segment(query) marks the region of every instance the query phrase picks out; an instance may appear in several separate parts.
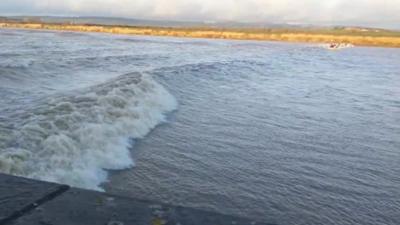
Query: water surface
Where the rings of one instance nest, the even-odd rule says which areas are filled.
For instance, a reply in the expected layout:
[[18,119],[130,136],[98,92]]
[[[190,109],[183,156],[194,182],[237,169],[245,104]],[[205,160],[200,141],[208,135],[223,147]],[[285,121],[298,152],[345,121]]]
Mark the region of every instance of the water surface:
[[[0,128],[4,130],[1,143],[3,156],[0,167],[7,172],[67,183],[86,188],[103,188],[109,192],[253,218],[274,224],[400,224],[400,97],[400,53],[398,49],[368,48],[351,48],[338,51],[330,51],[315,45],[263,42],[116,36],[107,35],[3,30],[0,34],[1,43],[0,60],[0,91],[4,97],[0,101]],[[26,124],[42,126],[45,131],[39,138],[32,138],[32,132],[23,132]],[[63,121],[71,125],[65,130],[57,122],[60,116],[66,114]],[[44,151],[40,148],[54,142],[59,147]],[[73,108],[56,106],[60,98]],[[18,168],[3,166],[10,161],[20,163]],[[39,110],[53,105],[50,115]],[[39,169],[31,166],[50,159],[51,164],[45,162]],[[27,168],[41,171],[33,174],[26,172]],[[58,168],[58,173],[48,173],[49,168]],[[111,142],[107,148],[95,148]],[[102,167],[111,172],[109,178]],[[3,135],[13,130],[15,135]],[[50,121],[51,126],[45,125],[43,121]],[[75,117],[73,111],[83,115]],[[23,148],[23,153],[13,154]],[[94,159],[88,166],[87,159]],[[115,107],[122,109],[114,112]]]

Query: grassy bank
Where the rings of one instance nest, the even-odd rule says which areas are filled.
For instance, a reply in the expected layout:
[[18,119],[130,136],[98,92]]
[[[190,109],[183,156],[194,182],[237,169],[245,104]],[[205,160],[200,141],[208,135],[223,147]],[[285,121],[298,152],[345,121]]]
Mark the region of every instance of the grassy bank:
[[225,29],[201,27],[190,28],[147,27],[125,26],[95,25],[51,24],[40,23],[0,22],[0,28],[38,29],[70,31],[113,33],[117,34],[140,35],[169,36],[180,37],[203,38],[231,39],[240,40],[257,40],[280,41],[298,42],[321,43],[333,42],[350,43],[354,45],[363,46],[395,47],[400,49],[400,32],[381,30],[344,29]]

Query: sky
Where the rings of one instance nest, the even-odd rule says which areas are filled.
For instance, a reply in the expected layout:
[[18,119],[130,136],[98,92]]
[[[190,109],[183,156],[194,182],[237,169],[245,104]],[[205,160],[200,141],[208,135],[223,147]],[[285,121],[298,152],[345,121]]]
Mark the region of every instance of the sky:
[[99,16],[167,20],[200,21],[226,21],[299,24],[330,25],[355,25],[390,28],[400,29],[400,0],[0,0],[0,15],[36,15],[69,16]]

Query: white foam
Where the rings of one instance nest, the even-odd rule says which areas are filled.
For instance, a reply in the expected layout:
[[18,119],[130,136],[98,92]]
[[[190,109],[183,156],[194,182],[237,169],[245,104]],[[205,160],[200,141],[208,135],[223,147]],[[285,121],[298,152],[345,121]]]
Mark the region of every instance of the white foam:
[[20,175],[38,179],[68,184],[77,187],[101,190],[99,185],[107,180],[107,170],[125,169],[134,165],[129,149],[129,138],[143,138],[148,132],[165,119],[165,114],[175,109],[177,105],[175,98],[149,76],[138,74],[129,74],[69,96],[60,96],[49,99],[46,103],[39,106],[25,116],[23,125],[5,138],[14,145],[0,151],[0,171],[11,174]]

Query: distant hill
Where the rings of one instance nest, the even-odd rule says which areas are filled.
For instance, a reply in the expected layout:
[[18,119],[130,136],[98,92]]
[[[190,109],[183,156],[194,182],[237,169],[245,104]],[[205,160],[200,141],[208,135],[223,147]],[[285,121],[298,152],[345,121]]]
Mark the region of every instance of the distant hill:
[[199,27],[206,28],[229,29],[279,29],[302,30],[306,29],[309,30],[331,29],[338,30],[373,32],[383,32],[390,31],[386,29],[350,26],[319,26],[307,24],[292,24],[262,23],[244,23],[231,21],[225,22],[217,22],[211,21],[203,22],[185,21],[151,20],[111,17],[73,17],[51,16],[0,16],[0,21],[28,22],[47,23],[73,24],[78,25],[85,25],[89,24],[96,25],[130,26],[166,27],[179,28],[194,28]]
[[153,20],[133,19],[129,18],[107,17],[69,17],[47,16],[11,16],[9,17],[0,17],[0,18],[16,20],[26,22],[56,23],[62,23],[82,25],[84,24],[103,25],[135,26],[144,26],[167,27],[178,27],[182,28],[189,27],[199,27],[222,28],[253,28],[257,29],[264,28],[297,28],[311,27],[307,25],[304,26],[300,25],[280,24],[270,23],[255,23],[227,22],[220,22],[208,21],[204,22],[182,21]]

